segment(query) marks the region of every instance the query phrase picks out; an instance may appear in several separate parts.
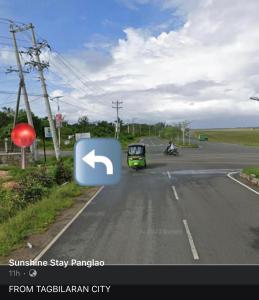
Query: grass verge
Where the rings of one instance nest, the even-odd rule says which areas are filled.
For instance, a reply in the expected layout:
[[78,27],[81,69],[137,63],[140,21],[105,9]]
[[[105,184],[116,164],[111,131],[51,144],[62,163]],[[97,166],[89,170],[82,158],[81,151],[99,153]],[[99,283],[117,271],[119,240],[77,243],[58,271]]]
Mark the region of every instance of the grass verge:
[[231,129],[209,130],[204,130],[196,131],[197,138],[199,134],[204,134],[208,137],[208,141],[217,142],[229,143],[238,144],[246,146],[259,146],[259,129],[249,128],[246,128],[242,129]]
[[243,173],[249,175],[253,174],[257,177],[255,178],[259,178],[259,167],[246,167],[248,168],[244,168],[242,171]]
[[32,234],[42,232],[53,222],[60,211],[73,205],[75,196],[80,195],[82,188],[73,183],[70,183],[64,186],[52,188],[51,192],[48,196],[33,204],[29,204],[25,209],[20,211],[13,217],[9,219],[4,223],[0,225],[0,256],[7,256],[11,251],[16,249],[25,238]]

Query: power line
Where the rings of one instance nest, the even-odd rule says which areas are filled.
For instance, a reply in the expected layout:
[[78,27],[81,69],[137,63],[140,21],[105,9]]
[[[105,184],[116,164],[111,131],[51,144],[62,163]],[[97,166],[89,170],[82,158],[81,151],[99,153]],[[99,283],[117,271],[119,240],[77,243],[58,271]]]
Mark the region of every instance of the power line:
[[[0,94],[6,94],[11,95],[15,94],[16,96],[17,92],[9,91],[4,91],[0,90]],[[38,97],[42,97],[44,95],[34,94],[28,94],[29,96],[36,97],[34,96]]]
[[59,100],[59,101],[67,104],[71,106],[73,106],[77,108],[79,108],[85,110],[86,110],[86,108],[75,104],[73,104],[63,100]]
[[[62,54],[53,47],[52,48],[55,52],[55,53],[58,57],[61,63],[66,66],[69,70],[73,72],[74,76],[88,89],[90,89],[95,92],[99,89],[99,92],[106,93],[106,92],[102,87],[98,86],[97,85],[97,89],[89,85],[83,80],[82,81],[81,77],[77,75],[80,74],[80,71],[73,65],[67,60],[66,60]],[[94,83],[86,76],[87,75],[81,73],[81,76],[87,79],[87,81]],[[44,38],[39,35],[40,39],[45,40]],[[29,34],[26,32],[24,32],[24,34]]]
[[[7,36],[4,36],[0,35],[0,39],[3,39],[12,40],[12,38]],[[23,39],[17,39],[17,41],[28,42],[30,41]]]
[[69,64],[71,63],[66,62],[66,61],[61,55],[57,53],[61,62],[66,67],[70,70],[77,79],[89,90],[94,91],[93,88],[86,84],[78,74],[80,72],[75,71],[71,65]]
[[[91,80],[81,73],[81,77],[79,76],[80,72],[76,69],[74,65],[73,65],[69,62],[56,50],[55,51],[56,56],[60,62],[68,69],[70,74],[72,73],[72,75],[87,89],[85,92],[82,88],[78,87],[80,88],[77,87],[77,89],[81,90],[83,93],[88,94],[88,92],[87,90],[90,90],[94,92],[98,92],[97,88],[98,90],[99,88],[99,92],[103,93],[107,93],[106,92],[103,88],[99,87],[96,88],[89,85],[82,79],[82,77],[86,78],[90,83],[91,81]],[[25,36],[26,36],[28,40],[32,39],[27,31],[22,31],[21,33]],[[72,83],[65,80],[72,88],[76,88],[71,84]],[[46,39],[42,38],[39,34],[39,38],[43,40],[45,40]],[[53,66],[53,62],[52,60],[52,64]],[[63,80],[65,79],[63,78],[62,78]],[[57,69],[57,64],[56,67]]]
[[[79,90],[84,94],[88,94],[88,91],[83,89],[83,87],[82,86],[76,87],[70,82],[72,81],[68,81],[66,78],[66,76],[64,76],[64,72],[62,70],[60,65],[53,61],[50,63],[55,66],[54,67],[60,72],[58,73],[63,73],[62,80],[63,81],[65,81],[71,88]],[[62,62],[60,58],[59,57],[59,61],[67,68],[68,71],[68,67]],[[70,73],[71,73],[70,69],[69,72]]]

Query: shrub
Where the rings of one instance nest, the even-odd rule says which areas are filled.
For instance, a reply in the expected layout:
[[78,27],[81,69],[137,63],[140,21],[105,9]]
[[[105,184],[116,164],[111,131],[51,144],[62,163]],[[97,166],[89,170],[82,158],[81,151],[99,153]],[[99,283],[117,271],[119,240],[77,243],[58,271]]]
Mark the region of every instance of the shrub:
[[70,167],[69,166],[65,166],[63,161],[61,159],[59,162],[58,160],[54,173],[54,175],[56,183],[60,185],[64,183],[72,180],[72,171]]
[[15,197],[15,193],[12,191],[5,190],[0,188],[0,223],[4,222],[4,221],[13,216],[14,216],[17,210],[17,202]]
[[48,192],[48,189],[52,187],[53,183],[53,177],[47,172],[46,168],[40,168],[36,170],[34,170],[30,173],[25,174],[18,182],[18,186],[15,190],[17,192],[15,196],[16,200],[17,208],[18,209],[25,207],[28,203],[32,203],[37,201],[40,200],[42,196]]
[[42,167],[39,168],[31,173],[31,175],[38,183],[44,187],[49,188],[51,188],[53,185],[53,176],[49,173],[48,172],[46,168]]

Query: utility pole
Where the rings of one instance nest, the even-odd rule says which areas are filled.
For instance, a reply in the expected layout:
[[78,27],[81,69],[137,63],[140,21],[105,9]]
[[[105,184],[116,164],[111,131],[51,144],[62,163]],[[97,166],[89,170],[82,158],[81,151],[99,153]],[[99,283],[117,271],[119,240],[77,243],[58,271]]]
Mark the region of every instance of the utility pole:
[[[14,26],[14,24],[10,24],[10,31],[12,34],[13,42],[15,53],[18,70],[20,80],[17,100],[16,113],[15,118],[18,118],[17,117],[19,109],[20,95],[21,91],[23,93],[25,106],[28,123],[33,127],[34,127],[33,122],[32,115],[29,102],[28,97],[26,86],[25,84],[24,73],[21,62],[20,56],[16,39],[16,33],[19,32],[23,31],[28,30],[28,26],[18,27]],[[34,160],[37,160],[38,156],[37,158],[36,140],[31,147],[32,154]],[[16,123],[16,119],[15,120]]]
[[185,144],[185,133],[187,127],[188,129],[188,125],[191,123],[187,121],[185,121],[181,123],[182,137],[182,141],[184,146]]
[[[59,99],[64,97],[62,96],[58,96],[50,98],[51,101],[56,101],[57,105],[57,109],[56,122],[56,126],[58,130],[58,143],[60,150],[61,148],[61,131],[62,123],[63,119],[61,114],[60,112],[60,108]],[[62,119],[57,119],[58,117]]]
[[119,123],[119,109],[122,109],[122,106],[119,106],[124,102],[120,101],[116,100],[118,101],[113,102],[115,101],[112,102],[113,105],[116,105],[111,107],[116,109],[116,121],[115,134],[115,138],[118,139],[119,139],[119,130],[120,132]]
[[16,104],[16,108],[13,122],[13,129],[16,125],[16,124],[18,116],[20,103],[21,92],[22,86],[21,81],[20,79],[18,91]]
[[32,35],[33,53],[35,56],[36,62],[34,61],[30,62],[35,66],[37,66],[37,68],[39,75],[43,92],[43,95],[47,112],[50,128],[52,135],[53,142],[56,158],[58,161],[60,158],[60,149],[58,143],[57,135],[56,130],[52,116],[51,108],[50,105],[49,100],[49,96],[48,94],[45,80],[43,70],[47,65],[41,62],[40,57],[40,50],[41,46],[37,48],[37,44],[33,24],[30,23],[29,26],[31,30]]
[[132,135],[135,136],[135,122],[136,118],[132,118]]

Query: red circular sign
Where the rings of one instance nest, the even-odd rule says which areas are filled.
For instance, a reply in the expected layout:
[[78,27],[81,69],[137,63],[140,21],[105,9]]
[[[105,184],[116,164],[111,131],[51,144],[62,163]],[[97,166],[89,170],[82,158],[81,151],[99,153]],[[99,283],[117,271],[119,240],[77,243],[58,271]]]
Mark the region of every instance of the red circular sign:
[[36,134],[34,128],[30,125],[26,123],[20,123],[13,129],[11,134],[11,138],[14,144],[19,147],[28,147],[32,145],[36,138]]

